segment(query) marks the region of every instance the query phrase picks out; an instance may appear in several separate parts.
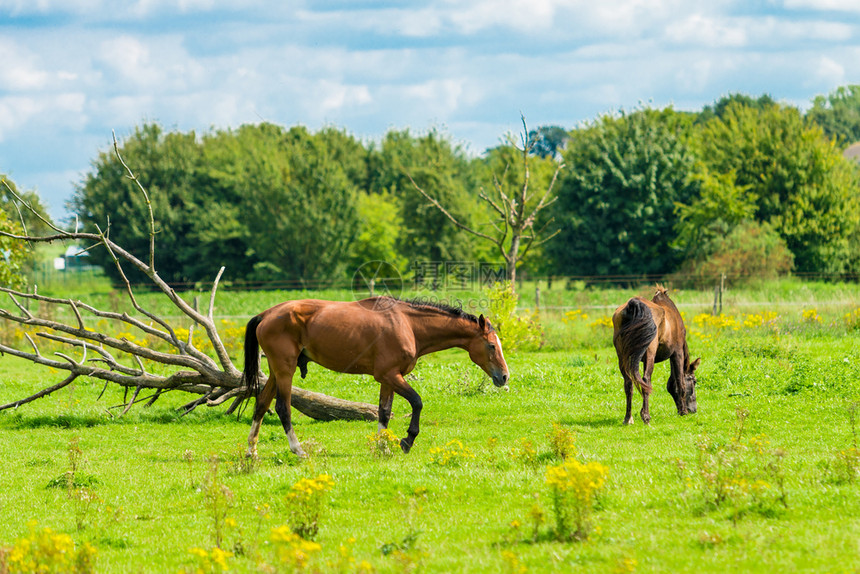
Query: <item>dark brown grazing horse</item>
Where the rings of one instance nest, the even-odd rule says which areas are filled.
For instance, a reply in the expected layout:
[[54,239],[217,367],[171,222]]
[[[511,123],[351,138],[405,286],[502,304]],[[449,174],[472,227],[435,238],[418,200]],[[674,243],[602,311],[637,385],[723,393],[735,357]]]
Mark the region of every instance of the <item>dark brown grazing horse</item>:
[[499,338],[488,320],[445,305],[400,300],[388,297],[376,297],[354,302],[301,300],[282,303],[263,312],[251,319],[246,327],[244,379],[255,395],[259,387],[259,345],[265,353],[271,374],[262,391],[257,394],[255,411],[248,441],[248,456],[256,456],[256,446],[262,419],[277,393],[276,410],[288,438],[291,451],[300,457],[306,456],[294,432],[291,422],[290,401],[293,377],[297,367],[305,374],[309,360],[336,372],[372,375],[380,384],[378,429],[388,428],[394,392],[406,399],[412,408],[411,420],[406,436],[399,442],[403,452],[409,452],[418,433],[422,401],[419,395],[403,378],[415,367],[418,358],[426,354],[455,347],[467,350],[471,360],[483,369],[498,387],[506,385],[509,375]]
[[[686,338],[686,330],[680,313],[669,297],[666,289],[658,285],[653,299],[648,301],[640,297],[634,297],[615,311],[612,318],[614,329],[613,341],[618,357],[620,370],[623,376],[626,396],[626,410],[624,424],[632,424],[632,390],[634,383],[644,399],[640,414],[645,424],[650,423],[649,396],[652,390],[651,379],[655,363],[670,360],[671,372],[666,388],[673,398],[679,415],[697,412],[695,369],[699,366],[700,358],[691,363]],[[639,362],[644,362],[644,376],[640,376]]]

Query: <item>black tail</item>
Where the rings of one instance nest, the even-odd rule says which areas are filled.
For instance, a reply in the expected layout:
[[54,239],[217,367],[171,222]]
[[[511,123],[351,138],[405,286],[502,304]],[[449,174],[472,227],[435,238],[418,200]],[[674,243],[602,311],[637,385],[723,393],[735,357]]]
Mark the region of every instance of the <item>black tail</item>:
[[249,321],[246,328],[244,348],[245,360],[243,376],[246,385],[252,395],[256,396],[259,391],[259,378],[260,358],[258,342],[256,332],[257,327],[262,320],[262,315],[257,315]]
[[651,392],[651,384],[643,379],[639,372],[639,365],[648,347],[657,335],[657,326],[654,321],[651,312],[643,301],[633,298],[628,303],[624,310],[619,331],[615,334],[616,346],[627,373],[638,387],[640,391]]

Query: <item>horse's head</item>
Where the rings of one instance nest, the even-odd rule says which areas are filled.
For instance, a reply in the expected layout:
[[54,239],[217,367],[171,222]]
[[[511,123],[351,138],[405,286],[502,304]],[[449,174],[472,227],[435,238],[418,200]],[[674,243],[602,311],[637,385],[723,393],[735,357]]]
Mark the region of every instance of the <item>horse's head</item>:
[[683,395],[679,405],[679,414],[689,414],[696,413],[697,409],[696,388],[697,381],[694,373],[700,363],[701,359],[697,358],[696,360],[689,364],[684,375],[684,379],[682,391]]
[[509,376],[508,368],[503,354],[501,341],[491,323],[481,314],[478,320],[479,331],[469,344],[468,349],[470,359],[484,370],[490,376],[497,387],[506,386]]

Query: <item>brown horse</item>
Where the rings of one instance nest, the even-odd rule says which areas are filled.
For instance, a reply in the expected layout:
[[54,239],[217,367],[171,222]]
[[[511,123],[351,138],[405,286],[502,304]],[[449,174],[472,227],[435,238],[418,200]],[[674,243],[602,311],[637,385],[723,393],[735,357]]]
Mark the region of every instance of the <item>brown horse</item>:
[[[626,410],[624,424],[632,424],[632,390],[634,383],[644,399],[640,414],[645,424],[650,423],[649,396],[652,390],[651,379],[655,363],[670,360],[671,372],[666,388],[674,399],[679,415],[695,413],[697,409],[695,369],[699,366],[700,358],[691,363],[686,338],[686,330],[680,313],[669,297],[666,289],[658,285],[653,299],[648,301],[640,297],[634,297],[615,311],[612,318],[614,329],[613,341],[618,357],[620,370],[623,376],[626,396]],[[644,377],[639,374],[639,362],[644,362]]]
[[499,338],[488,320],[446,305],[400,300],[388,297],[376,297],[354,302],[301,300],[282,303],[263,312],[251,319],[246,328],[244,377],[247,385],[256,393],[259,386],[259,346],[264,350],[271,374],[258,396],[248,442],[248,456],[256,456],[256,446],[262,419],[277,393],[276,410],[288,438],[291,451],[300,457],[306,456],[294,433],[290,415],[290,401],[293,377],[297,367],[305,374],[309,360],[336,372],[372,375],[380,384],[378,419],[378,429],[388,428],[394,393],[406,399],[413,410],[407,436],[399,442],[403,452],[409,452],[418,433],[422,401],[419,395],[403,378],[415,367],[418,358],[426,354],[455,347],[467,350],[471,360],[483,369],[499,388],[507,383],[509,375]]

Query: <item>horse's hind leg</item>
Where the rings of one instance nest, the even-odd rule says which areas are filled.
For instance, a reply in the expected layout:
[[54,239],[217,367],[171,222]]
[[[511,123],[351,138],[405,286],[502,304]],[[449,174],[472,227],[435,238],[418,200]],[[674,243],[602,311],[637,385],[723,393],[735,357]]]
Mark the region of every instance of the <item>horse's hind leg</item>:
[[380,383],[380,390],[378,414],[378,431],[389,428],[388,427],[392,409],[394,390],[391,386],[385,383]]
[[404,453],[408,453],[413,446],[414,440],[419,433],[419,427],[420,413],[423,407],[423,403],[418,393],[406,382],[401,374],[396,371],[378,380],[383,386],[388,385],[399,395],[406,399],[409,403],[412,409],[410,425],[407,431],[407,436],[400,440],[400,446]]
[[291,420],[291,400],[292,380],[298,364],[299,348],[290,340],[281,339],[268,349],[264,349],[267,357],[272,375],[275,379],[277,390],[276,410],[289,442],[290,450],[300,458],[305,458],[306,454],[303,450],[295,434]]
[[273,399],[277,394],[276,411],[283,426],[289,442],[291,451],[301,458],[306,456],[293,430],[291,422],[290,402],[293,376],[297,367],[300,350],[292,339],[284,336],[268,337],[260,335],[260,343],[266,356],[269,367],[270,375],[263,390],[258,397],[249,441],[248,456],[256,456],[256,446],[262,420]]
[[625,375],[624,376],[624,389],[626,397],[626,413],[624,419],[623,424],[628,425],[632,425],[634,421],[632,413],[633,382],[631,378]]
[[257,458],[257,447],[258,437],[263,418],[267,411],[276,392],[276,385],[274,377],[270,376],[263,389],[256,398],[255,409],[248,441],[247,457],[252,458]]
[[655,356],[649,350],[646,354],[643,360],[644,365],[643,372],[643,381],[644,383],[640,389],[643,397],[643,405],[640,414],[643,421],[646,425],[650,423],[651,418],[649,406],[649,399],[652,386],[652,376],[655,363]]
[[291,421],[291,407],[283,397],[279,391],[277,395],[275,409],[285,431],[291,451],[299,457],[304,458],[307,456],[301,447],[301,445],[296,436]]

